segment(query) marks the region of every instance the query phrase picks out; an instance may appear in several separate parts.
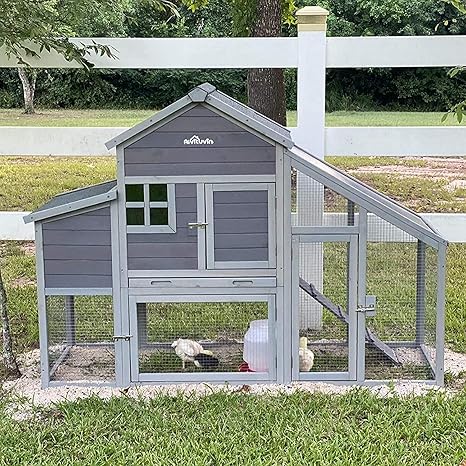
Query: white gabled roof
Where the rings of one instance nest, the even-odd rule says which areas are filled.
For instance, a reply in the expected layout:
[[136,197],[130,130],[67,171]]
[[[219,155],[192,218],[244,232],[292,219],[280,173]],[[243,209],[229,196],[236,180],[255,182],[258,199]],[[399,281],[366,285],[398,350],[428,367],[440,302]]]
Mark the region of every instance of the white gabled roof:
[[293,147],[293,142],[291,138],[290,131],[286,128],[242,103],[217,90],[214,86],[208,83],[205,83],[196,87],[187,95],[140,123],[117,136],[106,143],[107,150],[122,144],[141,132],[162,121],[185,107],[191,106],[196,103],[204,103],[214,108],[278,143],[288,148]]

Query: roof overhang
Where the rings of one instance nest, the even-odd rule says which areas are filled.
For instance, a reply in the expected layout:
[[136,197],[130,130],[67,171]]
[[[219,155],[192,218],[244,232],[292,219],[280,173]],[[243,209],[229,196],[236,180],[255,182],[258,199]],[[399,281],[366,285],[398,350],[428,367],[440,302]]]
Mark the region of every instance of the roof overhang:
[[153,126],[158,125],[166,119],[185,108],[188,109],[196,104],[203,103],[214,108],[246,126],[260,133],[287,148],[293,147],[293,142],[289,130],[266,117],[251,109],[237,100],[233,99],[217,90],[214,86],[208,83],[205,83],[191,90],[188,94],[142,122],[118,135],[105,143],[106,148],[109,150],[117,146],[124,144],[140,133]]
[[89,197],[47,209],[39,210],[22,218],[26,224],[28,223],[35,222],[70,213],[102,204],[115,200],[117,197],[117,189],[114,187],[105,193]]

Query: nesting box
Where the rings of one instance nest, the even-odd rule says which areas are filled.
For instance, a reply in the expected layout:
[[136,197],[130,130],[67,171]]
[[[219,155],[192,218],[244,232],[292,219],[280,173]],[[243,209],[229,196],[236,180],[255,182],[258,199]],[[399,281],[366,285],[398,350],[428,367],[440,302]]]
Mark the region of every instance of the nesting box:
[[[315,380],[344,383],[405,378],[443,382],[443,347],[445,240],[417,214],[294,145],[290,131],[205,83],[168,107],[107,143],[107,148],[117,147],[117,180],[61,194],[25,218],[35,222],[36,239],[42,382],[44,386],[70,383],[127,384],[202,381],[240,383]],[[243,351],[245,335],[256,320],[265,334],[256,338],[263,363],[259,372],[247,367],[254,345]]]

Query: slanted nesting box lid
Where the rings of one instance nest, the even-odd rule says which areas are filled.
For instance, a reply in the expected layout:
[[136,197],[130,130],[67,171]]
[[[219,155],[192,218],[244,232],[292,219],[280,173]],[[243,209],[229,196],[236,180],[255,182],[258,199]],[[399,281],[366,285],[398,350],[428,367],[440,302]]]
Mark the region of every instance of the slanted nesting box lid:
[[28,215],[23,218],[25,223],[35,222],[75,211],[109,202],[117,198],[116,184],[116,180],[112,180],[106,182],[62,193],[57,195],[40,207]]
[[107,149],[124,144],[135,136],[168,118],[176,112],[178,112],[184,108],[196,104],[202,103],[215,109],[244,125],[276,142],[284,147],[291,148],[294,144],[291,138],[290,131],[286,128],[242,103],[217,90],[214,86],[208,83],[205,83],[196,87],[187,95],[170,105],[166,107],[151,117],[108,141],[106,144]]

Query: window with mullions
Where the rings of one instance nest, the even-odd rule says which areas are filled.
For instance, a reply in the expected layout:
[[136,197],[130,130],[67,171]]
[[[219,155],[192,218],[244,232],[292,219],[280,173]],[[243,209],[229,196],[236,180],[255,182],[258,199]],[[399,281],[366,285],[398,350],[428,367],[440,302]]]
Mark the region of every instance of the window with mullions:
[[135,232],[149,232],[172,233],[176,232],[175,197],[175,184],[125,184],[126,210],[126,219],[128,231]]

